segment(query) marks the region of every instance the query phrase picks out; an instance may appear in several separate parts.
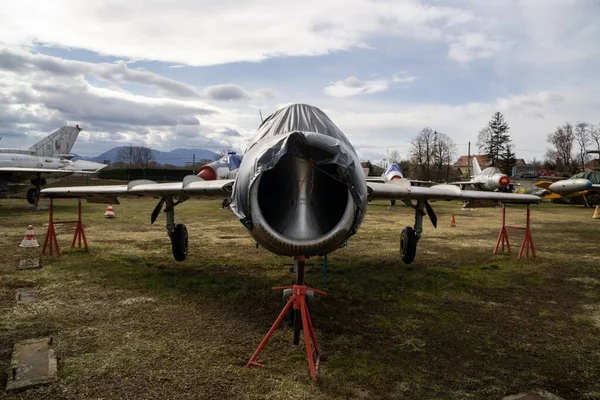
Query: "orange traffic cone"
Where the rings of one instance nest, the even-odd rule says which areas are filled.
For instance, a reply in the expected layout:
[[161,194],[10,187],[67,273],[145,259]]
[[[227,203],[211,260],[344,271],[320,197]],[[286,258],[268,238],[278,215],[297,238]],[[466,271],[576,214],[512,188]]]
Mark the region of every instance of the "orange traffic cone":
[[29,225],[26,230],[25,235],[20,245],[20,247],[39,247],[39,243],[37,241],[35,234],[34,229],[32,225]]
[[595,219],[600,219],[600,206],[596,206],[595,211],[592,218]]
[[450,227],[454,228],[455,226],[456,228],[456,222],[454,214],[453,216],[452,214]]
[[115,218],[115,215],[114,210],[112,204],[109,204],[106,211],[104,215],[107,218]]

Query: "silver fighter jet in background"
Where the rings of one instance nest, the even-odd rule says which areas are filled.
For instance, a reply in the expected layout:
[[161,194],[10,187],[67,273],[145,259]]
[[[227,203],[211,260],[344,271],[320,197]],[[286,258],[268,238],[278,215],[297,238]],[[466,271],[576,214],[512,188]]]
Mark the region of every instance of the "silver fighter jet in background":
[[74,162],[69,159],[73,157],[70,152],[81,130],[78,125],[74,127],[64,126],[27,149],[0,148],[0,195],[24,189],[22,183],[28,181],[36,187],[28,189],[27,199],[30,204],[35,204],[41,187],[68,175],[75,173],[96,173],[107,165],[89,161],[79,160]]
[[459,186],[462,190],[466,188],[470,189],[488,191],[513,191],[513,187],[510,183],[510,179],[506,174],[502,173],[500,169],[495,167],[489,167],[482,170],[476,158],[477,157],[472,157],[473,175],[471,181],[465,181],[451,182],[450,184]]

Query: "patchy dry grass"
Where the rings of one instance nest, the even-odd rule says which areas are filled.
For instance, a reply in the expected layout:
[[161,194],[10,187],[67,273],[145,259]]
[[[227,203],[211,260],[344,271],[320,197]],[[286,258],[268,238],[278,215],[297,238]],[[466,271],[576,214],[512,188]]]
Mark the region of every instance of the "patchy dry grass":
[[[59,258],[43,257],[43,270],[15,271],[17,262],[30,251],[18,248],[27,224],[35,225],[41,243],[48,213],[28,210],[22,200],[0,201],[0,356],[1,380],[5,382],[13,343],[19,340],[53,334],[59,363],[59,381],[54,385],[5,397],[29,399],[84,398],[136,399],[165,398],[319,399],[344,398],[452,399],[459,398],[489,399],[540,387],[569,399],[600,397],[600,221],[590,219],[592,211],[578,207],[544,205],[533,207],[533,235],[538,253],[537,260],[515,260],[522,233],[511,231],[513,254],[491,255],[501,217],[500,209],[481,209],[465,213],[454,203],[434,204],[441,224],[437,231],[427,226],[414,263],[407,267],[398,259],[398,236],[402,225],[412,224],[412,213],[405,206],[388,209],[383,202],[371,204],[361,232],[352,239],[349,246],[330,256],[330,284],[322,284],[322,259],[308,260],[307,279],[313,286],[327,290],[329,296],[317,299],[314,310],[315,327],[325,354],[317,385],[310,382],[302,347],[291,346],[292,333],[287,327],[277,332],[261,357],[267,362],[265,368],[244,369],[244,365],[280,310],[279,294],[269,290],[271,286],[292,283],[291,261],[257,248],[231,213],[220,209],[217,201],[188,201],[177,208],[176,219],[187,224],[191,236],[189,260],[181,264],[172,260],[161,217],[155,227],[148,223],[155,200],[126,199],[115,207],[117,219],[103,219],[104,205],[83,204],[90,253],[68,249],[74,228],[61,226],[58,239],[65,253]],[[16,306],[14,294],[18,287],[30,287],[42,294],[40,302]],[[57,219],[72,219],[75,209],[73,201],[60,201],[57,207]],[[524,209],[513,207],[508,210],[509,224],[524,224]],[[449,228],[450,214],[456,214],[457,228]]]

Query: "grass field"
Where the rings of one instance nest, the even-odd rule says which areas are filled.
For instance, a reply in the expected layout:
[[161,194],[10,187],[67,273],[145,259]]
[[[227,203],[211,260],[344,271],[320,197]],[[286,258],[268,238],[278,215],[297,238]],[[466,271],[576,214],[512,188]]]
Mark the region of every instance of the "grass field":
[[[0,381],[5,382],[14,342],[50,334],[55,338],[60,380],[53,385],[5,396],[9,399],[228,399],[384,399],[493,399],[533,389],[544,389],[567,399],[600,399],[600,220],[591,220],[592,211],[581,207],[545,205],[532,207],[533,235],[538,255],[536,260],[516,260],[522,232],[511,231],[513,254],[491,255],[501,220],[501,209],[481,209],[464,213],[456,203],[434,204],[441,224],[437,230],[427,223],[414,264],[408,266],[401,263],[398,251],[399,230],[405,225],[412,225],[413,215],[407,207],[388,208],[385,202],[370,203],[363,227],[346,248],[330,255],[329,284],[323,285],[322,258],[307,260],[307,283],[329,293],[316,299],[312,317],[325,355],[316,385],[310,381],[303,346],[292,346],[292,329],[282,327],[262,353],[266,367],[249,369],[243,367],[279,312],[281,295],[269,287],[292,283],[291,260],[258,249],[231,212],[219,209],[219,201],[189,201],[177,207],[176,220],[187,224],[190,235],[190,255],[184,263],[173,261],[162,215],[154,226],[148,224],[156,199],[125,199],[115,207],[117,219],[104,219],[105,205],[84,204],[84,221],[91,252],[69,249],[74,226],[58,227],[58,239],[64,252],[60,258],[42,257],[42,270],[16,271],[19,258],[41,252],[18,248],[28,223],[37,227],[38,241],[43,242],[47,212],[28,210],[24,200],[0,200]],[[42,300],[28,305],[15,305],[15,288],[29,287],[40,292]],[[75,201],[58,201],[56,219],[73,219],[76,210]],[[524,208],[508,209],[509,224],[524,224]],[[456,214],[457,228],[449,228],[451,213]]]

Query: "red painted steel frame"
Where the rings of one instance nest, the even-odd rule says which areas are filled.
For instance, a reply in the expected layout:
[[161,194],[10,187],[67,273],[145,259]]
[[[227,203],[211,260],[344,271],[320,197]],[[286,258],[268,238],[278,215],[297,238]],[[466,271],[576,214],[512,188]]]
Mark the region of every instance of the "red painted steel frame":
[[55,250],[58,257],[60,254],[60,250],[57,239],[54,225],[59,224],[67,224],[72,223],[76,224],[76,228],[71,247],[74,248],[77,241],[79,249],[82,247],[82,240],[87,252],[88,247],[82,221],[82,208],[81,199],[78,199],[78,219],[70,221],[54,221],[54,210],[53,198],[50,199],[49,214],[49,220],[48,227],[42,250],[42,254],[46,253],[47,247],[50,255],[53,255],[53,251]]
[[[263,366],[264,361],[257,360],[259,355],[291,307],[295,310],[300,310],[301,313],[306,351],[306,355],[311,376],[314,381],[316,381],[316,374],[318,370],[321,354],[320,350],[306,301],[306,292],[310,290],[322,295],[327,295],[322,291],[302,285],[292,285],[294,286],[276,287],[271,289],[278,290],[292,289],[292,295],[268,332],[262,340],[245,367],[258,366]],[[314,344],[314,352],[316,357],[314,357],[312,347]]]
[[510,253],[510,246],[507,228],[513,229],[524,230],[525,232],[521,246],[517,258],[521,259],[525,251],[526,258],[536,258],[535,249],[531,233],[530,212],[530,206],[527,204],[526,217],[526,226],[524,227],[506,225],[506,208],[503,206],[502,215],[502,226],[497,239],[493,254],[497,254],[500,247],[502,248],[500,252],[504,252],[505,246],[506,244],[507,252]]

